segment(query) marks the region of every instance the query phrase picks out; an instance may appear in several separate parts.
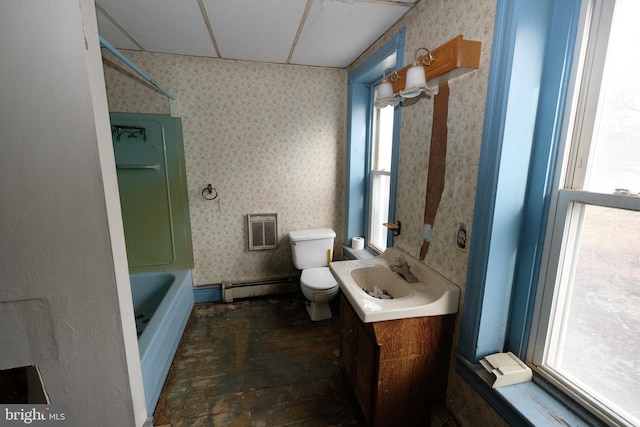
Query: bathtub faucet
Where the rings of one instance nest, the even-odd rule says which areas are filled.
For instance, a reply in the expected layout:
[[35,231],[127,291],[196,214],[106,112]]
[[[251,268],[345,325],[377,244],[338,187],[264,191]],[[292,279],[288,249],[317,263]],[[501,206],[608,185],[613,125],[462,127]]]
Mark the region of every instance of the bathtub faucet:
[[416,282],[419,280],[410,272],[410,267],[407,262],[401,255],[396,258],[396,264],[390,265],[390,269],[395,272],[402,276],[407,282]]

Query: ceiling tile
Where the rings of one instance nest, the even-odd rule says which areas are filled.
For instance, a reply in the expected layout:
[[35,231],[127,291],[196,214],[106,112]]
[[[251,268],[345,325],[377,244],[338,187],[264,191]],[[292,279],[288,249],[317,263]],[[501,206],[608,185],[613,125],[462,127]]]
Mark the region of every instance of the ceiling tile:
[[410,7],[383,3],[358,2],[339,0],[314,0],[312,6],[292,57],[291,63],[345,68],[349,65],[395,22],[408,12]]
[[120,49],[128,49],[135,50],[139,49],[128,37],[103,14],[97,9],[97,18],[99,31],[100,35],[112,45]]
[[[118,49],[140,49],[156,52],[215,57],[217,54],[199,5],[201,3],[207,14],[215,40],[222,58],[279,63],[287,63],[293,44],[295,46],[290,63],[296,64],[344,68],[350,64],[419,0],[97,0],[99,33]],[[304,20],[297,42],[296,39],[302,20]],[[308,3],[309,7],[308,16],[304,15]]]
[[222,58],[281,63],[286,62],[303,16],[306,4],[305,0],[232,0],[204,0],[205,8]]
[[[147,51],[203,56],[217,56],[200,10],[196,0],[181,1],[167,0],[104,0],[97,3]],[[116,47],[122,47],[113,42],[104,35],[102,36]]]

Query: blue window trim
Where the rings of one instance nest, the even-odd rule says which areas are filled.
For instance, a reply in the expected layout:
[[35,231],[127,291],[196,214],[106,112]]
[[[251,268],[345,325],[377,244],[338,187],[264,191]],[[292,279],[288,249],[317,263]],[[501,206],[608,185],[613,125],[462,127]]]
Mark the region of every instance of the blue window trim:
[[[406,32],[404,27],[388,42],[374,53],[358,67],[349,73],[348,80],[348,117],[347,124],[348,128],[346,209],[345,240],[344,244],[348,244],[354,236],[365,236],[368,228],[368,194],[370,151],[370,144],[372,128],[372,112],[373,88],[381,79],[383,73],[386,68],[398,68],[404,64],[404,56]],[[391,222],[395,221],[397,180],[400,137],[401,107],[395,107],[393,140],[389,218]],[[389,232],[388,247],[393,245],[393,234]]]
[[475,205],[471,246],[461,325],[457,370],[511,425],[553,425],[553,419],[572,420],[572,425],[601,424],[536,378],[534,382],[493,390],[477,376],[476,371],[482,369],[478,361],[488,354],[509,351],[524,359],[526,354],[550,199],[552,179],[554,172],[582,0],[553,1],[498,0]]

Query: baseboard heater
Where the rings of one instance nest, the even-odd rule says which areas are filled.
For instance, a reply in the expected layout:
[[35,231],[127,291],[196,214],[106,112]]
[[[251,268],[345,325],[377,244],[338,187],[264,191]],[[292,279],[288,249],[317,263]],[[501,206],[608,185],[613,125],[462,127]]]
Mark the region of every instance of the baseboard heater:
[[288,277],[256,281],[250,281],[238,283],[230,282],[222,282],[221,286],[222,290],[222,298],[224,302],[231,302],[236,298],[246,298],[296,292],[299,288],[299,276],[292,276]]

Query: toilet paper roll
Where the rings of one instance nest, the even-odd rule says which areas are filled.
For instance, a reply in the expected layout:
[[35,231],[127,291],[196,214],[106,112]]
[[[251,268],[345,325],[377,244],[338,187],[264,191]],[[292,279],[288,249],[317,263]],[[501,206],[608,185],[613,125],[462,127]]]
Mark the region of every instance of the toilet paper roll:
[[353,237],[352,239],[351,246],[352,248],[357,250],[364,249],[364,239],[361,237]]

